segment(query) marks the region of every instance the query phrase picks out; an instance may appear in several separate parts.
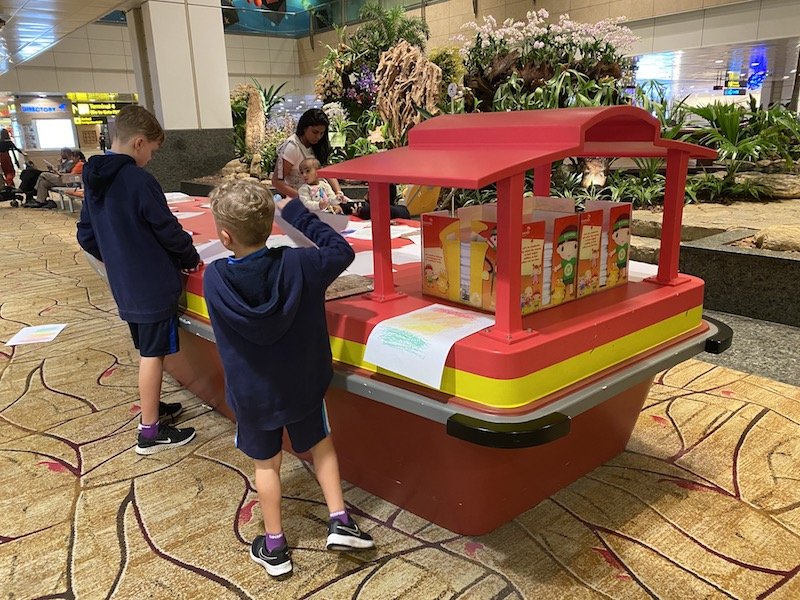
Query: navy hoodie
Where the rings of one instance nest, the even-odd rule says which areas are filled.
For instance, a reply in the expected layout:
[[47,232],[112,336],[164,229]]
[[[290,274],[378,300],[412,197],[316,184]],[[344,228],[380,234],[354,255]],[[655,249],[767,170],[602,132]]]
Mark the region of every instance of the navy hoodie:
[[136,165],[133,157],[123,154],[107,154],[90,157],[83,170],[84,196],[80,219],[77,226],[77,239],[82,248],[105,263],[109,284],[123,320],[136,323],[150,323],[163,320],[175,315],[183,288],[183,280],[180,270],[195,267],[200,260],[190,235],[184,231],[168,207],[163,191],[153,176]]
[[204,279],[204,295],[226,379],[226,398],[240,425],[253,429],[270,430],[301,420],[320,406],[332,377],[332,359],[325,312],[325,290],[355,258],[352,248],[338,233],[307,210],[299,200],[292,200],[282,211],[283,218],[316,244],[319,248],[265,248],[238,261],[218,260],[206,267]]

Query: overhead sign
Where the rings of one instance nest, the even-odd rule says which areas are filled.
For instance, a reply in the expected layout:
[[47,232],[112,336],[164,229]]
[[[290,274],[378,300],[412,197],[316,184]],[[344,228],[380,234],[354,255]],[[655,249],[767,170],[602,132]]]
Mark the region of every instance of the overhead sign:
[[47,113],[66,112],[66,103],[54,104],[41,104],[23,103],[19,105],[22,113]]
[[728,96],[738,96],[745,95],[747,91],[747,88],[727,88],[723,90],[723,95]]
[[124,107],[130,103],[111,102],[103,103],[79,103],[73,104],[73,112],[76,116],[85,117],[105,117],[114,116]]

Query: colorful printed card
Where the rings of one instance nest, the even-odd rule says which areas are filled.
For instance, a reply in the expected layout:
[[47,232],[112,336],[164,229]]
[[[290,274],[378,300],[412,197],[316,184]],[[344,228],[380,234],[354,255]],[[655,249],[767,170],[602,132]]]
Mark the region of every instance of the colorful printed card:
[[22,329],[6,342],[6,346],[13,346],[25,344],[40,343],[49,342],[55,339],[60,332],[66,327],[66,324],[49,324],[37,326],[27,327]]
[[429,306],[380,322],[370,333],[365,349],[364,360],[390,371],[422,383],[435,389],[439,389],[447,357],[453,345],[459,340],[493,325],[495,319],[473,311],[436,304]]

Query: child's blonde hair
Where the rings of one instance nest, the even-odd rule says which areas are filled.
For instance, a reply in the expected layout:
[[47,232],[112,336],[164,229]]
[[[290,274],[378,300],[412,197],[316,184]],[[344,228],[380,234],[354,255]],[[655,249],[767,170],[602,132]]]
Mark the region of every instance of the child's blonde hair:
[[114,120],[114,138],[123,143],[138,135],[142,136],[149,141],[163,143],[165,139],[165,133],[161,125],[153,114],[141,106],[137,105],[128,105],[121,109],[116,116]]
[[306,158],[301,161],[298,166],[298,170],[302,170],[306,168],[321,169],[321,164],[318,159],[311,157],[313,158]]
[[218,185],[209,195],[211,210],[217,224],[220,228],[225,230],[240,243],[250,246],[265,242],[271,233],[275,209],[275,204],[268,189],[262,185],[249,181],[235,180]]

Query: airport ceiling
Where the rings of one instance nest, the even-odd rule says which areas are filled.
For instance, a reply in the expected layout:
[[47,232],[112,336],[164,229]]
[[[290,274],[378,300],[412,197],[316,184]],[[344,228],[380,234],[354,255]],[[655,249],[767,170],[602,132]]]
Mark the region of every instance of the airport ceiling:
[[81,27],[98,19],[115,10],[130,8],[142,3],[128,0],[0,0],[0,19],[6,23],[0,27],[0,73],[3,73],[56,44],[60,40]]
[[[655,73],[655,78],[674,82],[675,94],[685,94],[712,85],[729,70],[738,71],[747,77],[760,70],[766,70],[765,78],[790,81],[796,71],[799,37],[755,43],[742,43],[710,48],[690,49],[648,55],[646,65],[640,61],[637,78],[642,80],[649,73]],[[63,38],[86,24],[91,23],[113,11],[129,9],[141,4],[143,0],[0,0],[0,19],[6,23],[0,26],[0,74],[50,48]]]

